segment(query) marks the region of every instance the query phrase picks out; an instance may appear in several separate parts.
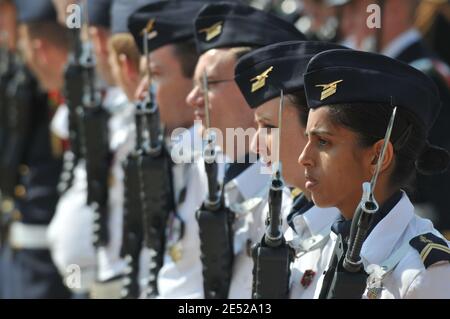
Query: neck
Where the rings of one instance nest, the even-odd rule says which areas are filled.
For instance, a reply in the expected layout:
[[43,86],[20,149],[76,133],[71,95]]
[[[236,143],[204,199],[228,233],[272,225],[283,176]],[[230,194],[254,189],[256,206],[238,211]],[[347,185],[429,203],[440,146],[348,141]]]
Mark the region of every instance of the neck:
[[382,35],[380,41],[381,41],[380,46],[381,50],[383,50],[398,37],[404,33],[405,32],[414,27],[412,23],[409,21],[403,21],[405,22],[398,21],[394,27],[390,28],[387,26],[379,30],[378,31],[378,32],[382,32]]
[[[356,196],[347,202],[340,205],[338,207],[345,219],[350,220],[352,219],[359,204],[361,200],[362,196],[362,189]],[[380,183],[377,186],[374,192],[374,198],[380,207],[397,191],[389,187],[385,186]],[[360,197],[355,197],[358,196]]]

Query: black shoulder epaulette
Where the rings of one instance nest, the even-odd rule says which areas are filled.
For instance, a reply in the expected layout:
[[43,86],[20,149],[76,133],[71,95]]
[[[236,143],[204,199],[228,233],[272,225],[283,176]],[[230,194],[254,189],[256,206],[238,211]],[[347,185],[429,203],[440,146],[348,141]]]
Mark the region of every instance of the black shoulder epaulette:
[[421,259],[424,264],[426,268],[440,261],[450,261],[450,249],[447,244],[445,240],[431,233],[428,233],[417,236],[410,240],[410,245],[417,250],[420,255]]

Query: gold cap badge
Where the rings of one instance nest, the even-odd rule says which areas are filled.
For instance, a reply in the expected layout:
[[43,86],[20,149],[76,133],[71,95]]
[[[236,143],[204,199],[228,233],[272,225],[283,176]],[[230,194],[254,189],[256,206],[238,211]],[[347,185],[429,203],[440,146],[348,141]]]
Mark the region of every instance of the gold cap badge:
[[221,22],[218,22],[209,27],[199,30],[199,33],[206,33],[206,41],[209,41],[221,34],[222,30],[223,21],[219,21]]
[[154,29],[155,19],[150,19],[147,24],[143,29],[141,32],[141,35],[144,36],[144,33],[147,32],[147,35],[148,39],[152,39],[156,37],[158,33],[157,32],[156,30],[152,30]]
[[263,72],[250,80],[252,83],[253,81],[251,91],[252,93],[256,91],[265,86],[265,82],[266,80],[269,76],[268,74],[273,70],[273,66],[271,66]]
[[327,84],[316,85],[316,87],[322,87],[321,97],[321,101],[335,94],[337,90],[337,84],[341,82],[343,82],[343,80],[340,80]]

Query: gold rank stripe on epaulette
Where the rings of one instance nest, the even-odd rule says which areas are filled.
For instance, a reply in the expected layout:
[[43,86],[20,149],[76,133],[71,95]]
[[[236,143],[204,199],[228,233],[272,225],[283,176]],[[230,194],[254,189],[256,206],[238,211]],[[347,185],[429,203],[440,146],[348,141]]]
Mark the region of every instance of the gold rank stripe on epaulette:
[[199,30],[199,33],[206,33],[206,36],[205,41],[209,41],[215,38],[220,35],[222,31],[223,21],[220,21],[216,23],[209,27],[205,28]]
[[420,254],[420,256],[423,262],[425,262],[431,251],[434,249],[440,250],[450,255],[450,248],[440,244],[430,243],[424,247]]
[[330,83],[328,84],[322,84],[316,85],[316,87],[320,87],[322,88],[321,97],[321,101],[333,95],[337,92],[337,84],[338,84],[344,81],[342,79]]
[[445,261],[450,261],[450,249],[446,241],[442,238],[435,235],[431,233],[426,233],[415,237],[410,240],[410,245],[417,250],[423,263],[426,268],[438,262]]
[[272,72],[274,67],[272,66],[270,66],[270,67],[260,74],[251,79],[250,82],[254,82],[252,84],[251,93],[252,93],[260,89],[265,86],[266,82],[266,80],[269,76],[269,73]]

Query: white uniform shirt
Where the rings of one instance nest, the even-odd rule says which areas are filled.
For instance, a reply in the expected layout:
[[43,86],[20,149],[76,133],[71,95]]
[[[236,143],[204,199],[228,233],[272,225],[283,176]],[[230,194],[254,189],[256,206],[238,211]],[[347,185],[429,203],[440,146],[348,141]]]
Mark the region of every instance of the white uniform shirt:
[[[291,244],[296,251],[296,257],[291,267],[291,275],[290,298],[295,299],[313,299],[315,288],[327,264],[329,260],[321,256],[326,256],[330,253],[324,252],[324,249],[331,249],[331,247],[326,245],[329,240],[331,231],[331,226],[340,214],[338,209],[334,208],[319,208],[314,206],[302,214],[295,216],[292,220],[295,232],[291,228],[286,231],[285,238],[292,237]],[[315,275],[308,275],[313,273]]]
[[227,206],[236,213],[236,219],[234,225],[234,252],[235,256],[229,294],[229,299],[247,299],[251,298],[253,278],[252,272],[253,268],[253,261],[250,250],[251,244],[260,241],[265,231],[264,223],[265,219],[264,209],[266,205],[269,188],[270,175],[261,173],[262,165],[259,161],[249,167],[225,186],[225,198]]
[[[120,89],[112,88],[108,91],[104,104],[113,114],[109,122],[110,138],[110,146],[115,153],[113,165],[111,170],[113,183],[109,191],[109,227],[111,241],[107,247],[100,249],[98,257],[92,244],[93,240],[93,211],[87,204],[87,185],[85,164],[84,160],[80,160],[74,171],[74,178],[71,188],[59,199],[54,216],[49,226],[48,235],[52,257],[60,272],[64,277],[72,274],[71,265],[78,265],[81,269],[81,286],[73,289],[85,292],[90,289],[95,279],[106,280],[118,275],[123,271],[124,263],[119,257],[121,241],[123,210],[123,174],[121,162],[132,147],[132,132],[129,122],[134,120],[132,116],[132,106],[127,103],[126,97]],[[64,128],[59,126],[69,123],[60,118],[58,123],[52,123],[53,130],[57,132],[63,132]],[[99,261],[99,269],[98,278],[95,277],[97,261]]]
[[[207,193],[207,181],[203,162],[198,156],[198,154],[192,154],[193,163],[189,164],[175,164],[173,167],[173,176],[175,188],[179,190],[185,186],[185,199],[177,207],[177,212],[184,224],[184,233],[181,239],[172,247],[166,247],[166,252],[164,258],[164,264],[159,273],[157,282],[159,295],[158,298],[171,299],[181,298],[186,299],[199,299],[204,297],[203,287],[202,266],[200,258],[200,247],[198,223],[195,217],[195,212],[202,205]],[[196,132],[196,128],[192,127],[188,132],[192,137]],[[172,258],[173,255],[171,249],[175,250],[179,254],[179,258]],[[224,171],[222,165],[219,165],[219,171]],[[186,142],[182,137],[181,142]],[[223,176],[223,172],[219,176]]]
[[124,178],[123,163],[127,156],[134,146],[134,105],[128,102],[128,99],[121,89],[117,88],[110,88],[107,93],[104,100],[104,106],[112,113],[108,123],[110,135],[110,148],[114,155],[112,161],[110,173],[111,177],[111,182],[108,192],[108,218],[109,242],[106,247],[100,247],[97,254],[98,260],[98,280],[103,281],[122,275],[126,265],[123,259],[120,258],[120,251],[122,243],[122,235],[124,208]]
[[72,265],[80,268],[81,279],[80,286],[75,285],[72,287],[70,282],[66,282],[73,291],[88,292],[92,284],[95,280],[96,266],[96,257],[95,250],[92,244],[93,238],[93,227],[92,223],[93,213],[91,208],[86,205],[87,199],[87,185],[85,164],[85,160],[80,160],[74,170],[74,175],[72,185],[60,198],[57,204],[54,217],[48,227],[47,235],[52,258],[61,275],[64,277],[70,276],[73,272]]
[[[384,299],[391,298],[450,298],[450,263],[446,261],[437,262],[426,269],[418,251],[409,244],[410,239],[429,232],[440,238],[444,238],[433,226],[429,220],[421,218],[415,215],[414,208],[407,195],[403,194],[401,199],[394,207],[374,228],[362,246],[361,255],[366,273],[371,268],[376,270],[369,278],[368,282],[373,282],[374,286],[364,292],[363,298],[380,298]],[[337,237],[334,233],[330,234],[331,239],[327,245],[334,247]],[[319,297],[323,276],[316,288],[315,297]],[[389,272],[384,273],[378,266],[388,265]]]

